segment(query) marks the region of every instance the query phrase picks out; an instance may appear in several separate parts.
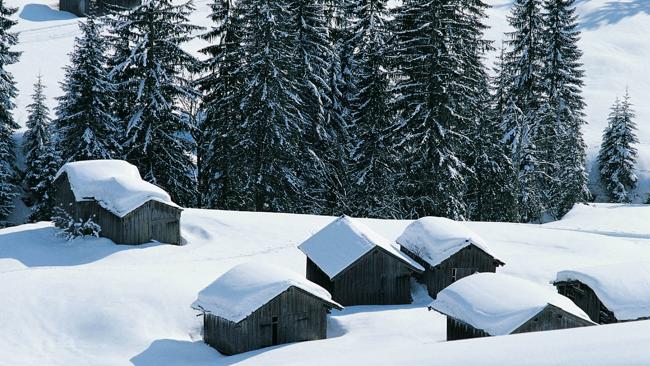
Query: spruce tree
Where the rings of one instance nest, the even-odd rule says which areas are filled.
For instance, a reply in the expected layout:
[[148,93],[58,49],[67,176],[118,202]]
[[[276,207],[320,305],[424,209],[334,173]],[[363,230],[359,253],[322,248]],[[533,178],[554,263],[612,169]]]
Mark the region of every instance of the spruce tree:
[[397,215],[397,199],[393,184],[396,173],[397,159],[393,146],[394,117],[391,112],[392,91],[389,78],[388,53],[389,49],[388,40],[390,36],[386,21],[388,17],[387,2],[382,0],[356,0],[352,12],[355,23],[352,31],[353,35],[351,40],[353,48],[357,50],[354,60],[354,73],[355,93],[352,99],[352,123],[357,140],[352,166],[353,196],[354,214],[360,216],[383,217],[393,217]]
[[637,156],[637,150],[634,145],[639,142],[636,133],[637,127],[634,121],[635,115],[631,105],[629,93],[627,91],[622,102],[617,99],[609,116],[608,125],[603,134],[603,139],[598,157],[598,161],[601,181],[612,202],[624,203],[632,200],[631,193],[636,186],[638,179],[635,173],[635,168]]
[[543,71],[544,87],[544,98],[540,113],[540,148],[545,163],[545,196],[548,202],[548,211],[553,217],[558,218],[571,209],[576,202],[585,201],[589,196],[585,166],[586,154],[586,147],[581,130],[585,123],[584,112],[585,103],[581,95],[581,90],[584,84],[584,73],[580,59],[582,54],[577,44],[580,36],[574,0],[545,0],[544,5],[544,24],[545,66]]
[[508,83],[510,96],[501,120],[501,124],[504,131],[504,139],[508,145],[515,168],[518,173],[518,200],[520,220],[524,222],[541,220],[544,212],[544,166],[547,162],[541,160],[540,148],[544,145],[538,140],[544,136],[540,132],[539,112],[543,95],[543,79],[544,51],[542,34],[543,30],[543,21],[540,0],[515,0],[511,14],[508,19],[514,31],[508,34],[509,50],[506,54],[506,64],[502,71],[511,79]]
[[86,160],[120,158],[120,131],[116,119],[111,111],[115,89],[109,78],[106,63],[106,54],[107,46],[102,34],[102,29],[92,11],[84,22],[80,23],[82,35],[75,40],[75,46],[71,56],[71,63],[65,67],[65,78],[61,85],[64,94],[58,98],[58,104],[56,112],[57,149],[63,162]]
[[[504,51],[502,47],[500,56],[495,68],[496,77],[492,79],[491,94],[486,90],[483,95],[488,95],[481,104],[485,106],[491,105],[491,110],[485,112],[479,122],[474,134],[471,165],[474,173],[469,183],[468,198],[470,205],[470,219],[477,221],[497,221],[512,222],[518,219],[517,209],[516,178],[516,173],[506,150],[507,146],[502,142],[502,132],[500,128],[501,117],[507,104],[507,80],[504,80],[502,69],[504,65],[503,59]],[[488,89],[486,85],[483,89]]]
[[304,188],[304,182],[299,175],[300,158],[304,157],[301,148],[305,127],[298,107],[301,102],[298,92],[299,86],[289,76],[293,60],[294,38],[287,20],[290,14],[287,0],[243,0],[237,4],[241,11],[241,22],[247,26],[241,31],[245,68],[241,102],[242,122],[232,148],[231,163],[238,169],[231,174],[232,186],[239,203],[238,208],[259,211],[295,211],[302,208],[301,195]]
[[27,106],[28,116],[26,125],[28,129],[25,133],[22,147],[25,158],[25,172],[23,183],[29,194],[27,202],[31,207],[30,221],[49,220],[52,216],[54,193],[52,182],[59,168],[60,163],[54,147],[53,130],[44,92],[44,88],[41,75],[39,75],[32,96],[32,103]]
[[116,25],[118,29],[130,28],[128,34],[130,51],[124,60],[115,59],[112,63],[116,65],[112,73],[116,81],[130,81],[121,85],[123,97],[129,99],[117,101],[124,115],[121,122],[125,123],[126,139],[123,144],[126,159],[138,167],[144,179],[167,190],[175,201],[183,205],[192,205],[195,198],[194,167],[190,155],[193,149],[188,136],[192,127],[178,104],[179,98],[192,98],[198,96],[192,84],[185,76],[197,69],[197,60],[182,48],[182,44],[192,39],[192,33],[201,29],[189,23],[188,18],[193,8],[190,2],[176,5],[170,0],[151,0],[127,13],[122,22]]
[[239,208],[239,198],[232,184],[232,171],[238,169],[233,163],[233,156],[236,140],[242,120],[242,115],[239,107],[245,67],[242,62],[243,58],[241,43],[242,26],[239,15],[239,11],[232,0],[215,0],[211,5],[211,19],[214,26],[201,37],[212,44],[200,51],[209,57],[203,64],[204,76],[198,80],[199,87],[203,94],[202,108],[205,112],[205,119],[202,124],[200,133],[203,141],[196,146],[202,161],[198,177],[199,188],[202,198],[199,206],[210,208],[233,209]]
[[432,1],[410,0],[404,2],[395,15],[398,26],[395,64],[399,67],[396,89],[396,108],[399,113],[398,133],[403,137],[395,143],[403,150],[406,165],[404,178],[400,177],[400,194],[404,197],[403,214],[410,216],[436,215],[459,219],[467,217],[466,191],[469,177],[472,173],[467,164],[470,153],[470,137],[478,120],[475,112],[479,110],[478,85],[485,82],[485,74],[479,61],[488,46],[481,38],[486,5],[480,1],[448,0]]
[[1,76],[0,81],[0,227],[5,225],[7,218],[14,208],[13,200],[16,195],[15,177],[16,173],[15,160],[15,146],[13,133],[19,126],[13,119],[12,110],[15,106],[13,100],[18,95],[13,75],[6,70],[8,66],[18,62],[21,53],[10,50],[18,43],[17,35],[9,31],[17,22],[10,18],[16,13],[17,9],[8,7],[0,1],[0,72]]

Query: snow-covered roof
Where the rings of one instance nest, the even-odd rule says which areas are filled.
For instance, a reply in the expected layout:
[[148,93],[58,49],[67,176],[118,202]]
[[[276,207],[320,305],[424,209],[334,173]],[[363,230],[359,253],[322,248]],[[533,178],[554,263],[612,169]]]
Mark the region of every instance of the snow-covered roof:
[[572,270],[561,271],[557,274],[556,281],[578,281],[590,287],[599,299],[615,316],[619,320],[633,320],[641,318],[650,317],[650,263],[621,263],[616,264],[597,266]]
[[439,217],[423,217],[411,223],[397,239],[397,243],[412,252],[415,253],[432,266],[436,266],[456,253],[466,247],[472,244],[484,251],[496,259],[496,256],[489,248],[485,241],[478,235],[461,223],[450,219]]
[[312,236],[299,246],[300,250],[331,278],[335,277],[364,255],[376,247],[380,247],[415,270],[420,271],[425,270],[419,264],[400,251],[387,239],[372,230],[358,220],[345,216],[341,216]]
[[589,320],[589,316],[569,299],[559,294],[551,286],[545,286],[512,276],[493,273],[479,273],[464,278],[454,283],[441,291],[430,305],[433,309],[445,315],[462,321],[493,336],[510,334],[550,304],[585,320]]
[[118,160],[91,160],[67,163],[58,171],[55,179],[65,172],[77,202],[95,200],[103,207],[118,216],[123,217],[146,202],[153,200],[173,206],[178,207],[164,190],[157,186],[143,180],[137,168],[126,161]]
[[291,287],[299,288],[319,298],[333,307],[341,309],[341,305],[333,301],[328,291],[316,284],[311,282],[294,272],[276,266],[263,263],[249,262],[233,267],[200,292],[196,301],[192,304],[192,308],[210,313],[216,316],[238,323],[279,295]]

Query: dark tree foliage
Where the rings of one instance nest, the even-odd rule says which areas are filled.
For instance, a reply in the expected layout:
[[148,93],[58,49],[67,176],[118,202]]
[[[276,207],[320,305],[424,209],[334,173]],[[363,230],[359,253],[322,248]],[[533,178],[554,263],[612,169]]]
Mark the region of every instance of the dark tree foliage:
[[82,35],[75,40],[75,47],[71,55],[71,63],[65,69],[65,78],[61,85],[64,93],[58,100],[58,105],[56,109],[56,117],[57,149],[63,162],[86,160],[116,158],[120,156],[120,129],[112,110],[115,88],[109,78],[106,63],[106,56],[107,44],[101,33],[103,28],[92,13],[84,23],[80,23]]
[[30,221],[36,221],[49,220],[53,215],[54,195],[53,182],[60,165],[60,160],[55,149],[49,108],[47,107],[42,78],[39,74],[32,96],[32,103],[27,106],[28,116],[26,125],[28,129],[25,133],[22,146],[25,159],[25,172],[23,183],[28,193],[27,202],[31,209]]
[[15,145],[13,133],[19,126],[13,119],[12,110],[15,106],[13,101],[17,94],[14,78],[12,74],[7,71],[8,66],[18,62],[21,53],[10,50],[18,41],[17,35],[9,31],[17,22],[12,18],[18,9],[7,7],[4,3],[0,2],[0,117],[0,227],[6,225],[6,221],[14,207],[13,200],[16,196],[16,188]]
[[617,100],[613,107],[609,117],[609,123],[603,134],[603,139],[598,158],[601,181],[609,196],[611,202],[630,202],[632,198],[631,193],[636,186],[638,179],[635,173],[635,168],[637,156],[637,150],[634,145],[639,142],[636,133],[637,127],[634,121],[635,114],[631,106],[629,92],[625,96],[622,101]]
[[196,195],[194,166],[191,158],[192,148],[190,134],[192,128],[178,102],[180,98],[196,98],[197,93],[186,76],[197,69],[197,60],[180,46],[192,39],[192,33],[201,29],[189,23],[188,18],[193,8],[190,2],[177,5],[170,0],[152,0],[130,11],[118,21],[112,33],[127,36],[130,51],[122,55],[124,59],[119,59],[120,54],[115,54],[112,63],[114,67],[112,73],[120,85],[122,99],[115,104],[120,108],[116,112],[125,126],[126,137],[123,146],[127,160],[138,167],[144,179],[165,188],[175,201],[183,205],[193,205]]

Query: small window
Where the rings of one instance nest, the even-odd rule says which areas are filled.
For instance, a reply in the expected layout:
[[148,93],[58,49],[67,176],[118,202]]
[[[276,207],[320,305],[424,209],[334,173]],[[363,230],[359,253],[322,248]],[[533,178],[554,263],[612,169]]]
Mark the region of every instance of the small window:
[[452,268],[452,274],[451,278],[452,282],[455,282],[457,279],[457,268]]

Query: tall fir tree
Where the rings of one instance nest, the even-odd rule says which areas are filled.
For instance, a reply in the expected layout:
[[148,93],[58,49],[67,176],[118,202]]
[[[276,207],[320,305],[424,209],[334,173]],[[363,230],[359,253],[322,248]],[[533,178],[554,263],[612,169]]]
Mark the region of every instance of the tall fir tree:
[[289,0],[286,5],[289,15],[287,19],[289,36],[294,39],[294,43],[292,67],[288,71],[288,78],[295,83],[301,101],[297,108],[305,132],[300,149],[304,153],[299,170],[301,179],[305,184],[300,212],[318,214],[328,213],[333,215],[337,205],[337,196],[332,194],[329,177],[333,174],[331,146],[339,144],[338,136],[327,122],[325,108],[329,101],[327,99],[330,94],[328,79],[329,64],[332,60],[332,49],[326,15],[326,3],[322,0]]
[[545,57],[545,67],[543,71],[544,87],[544,99],[540,112],[540,147],[545,165],[545,196],[548,203],[547,212],[555,218],[559,218],[571,209],[575,203],[587,200],[590,194],[587,186],[586,159],[586,147],[581,129],[585,125],[584,112],[585,103],[581,95],[581,90],[584,84],[584,73],[580,60],[582,53],[578,46],[580,34],[574,0],[544,0],[544,35],[543,42],[546,48]]
[[304,157],[301,148],[305,127],[299,108],[301,101],[298,95],[299,86],[289,76],[292,65],[295,38],[292,33],[287,20],[291,15],[287,0],[243,0],[237,4],[241,11],[241,21],[245,26],[241,33],[245,67],[241,103],[242,121],[232,148],[231,162],[236,168],[230,178],[239,203],[237,208],[258,211],[286,211],[291,212],[302,209],[301,197],[305,184],[298,171],[301,164],[300,158]]
[[115,89],[113,84],[109,78],[106,60],[107,45],[102,34],[102,28],[92,11],[85,22],[80,23],[82,35],[75,40],[75,46],[71,56],[71,62],[65,69],[65,77],[61,85],[64,94],[57,99],[56,116],[57,149],[63,162],[86,160],[116,158],[120,156],[120,130],[116,118],[112,112],[112,107]]
[[241,158],[234,159],[236,139],[242,120],[240,105],[245,66],[242,62],[243,58],[240,33],[243,29],[238,10],[233,0],[214,0],[211,7],[212,28],[201,37],[212,44],[200,51],[209,57],[203,64],[204,76],[197,81],[203,95],[202,108],[205,113],[205,119],[202,124],[200,133],[203,140],[197,146],[201,162],[197,168],[199,169],[198,180],[202,198],[198,205],[202,207],[228,209],[240,209],[240,199],[232,181],[233,172],[238,169],[232,161],[241,161]]
[[396,19],[398,26],[395,64],[400,68],[396,88],[396,107],[399,113],[399,132],[403,138],[396,143],[404,152],[404,158],[407,163],[404,177],[400,179],[400,193],[403,198],[403,213],[408,216],[436,215],[459,219],[467,218],[466,196],[468,179],[473,172],[467,165],[470,148],[470,138],[478,120],[475,112],[480,110],[479,85],[485,83],[485,73],[478,63],[488,46],[482,39],[484,12],[487,5],[480,1],[450,0],[431,1],[409,0],[404,2],[397,12]]
[[25,169],[23,183],[29,195],[27,202],[31,208],[30,221],[49,220],[53,215],[54,195],[53,181],[61,163],[55,149],[49,108],[46,104],[46,99],[41,75],[39,75],[32,96],[32,103],[27,106],[28,116],[26,125],[28,129],[25,133],[22,146],[25,159]]
[[355,21],[352,31],[353,36],[350,41],[356,52],[354,59],[354,74],[355,92],[351,102],[352,124],[356,138],[352,167],[352,199],[354,206],[354,214],[359,216],[382,217],[398,217],[398,199],[393,183],[397,173],[397,157],[393,148],[393,134],[395,119],[391,112],[392,93],[389,76],[389,37],[387,0],[355,0],[351,12]]
[[119,95],[124,98],[116,103],[122,110],[122,121],[125,125],[126,137],[123,146],[127,160],[138,167],[144,179],[165,188],[175,201],[183,205],[194,205],[195,196],[194,167],[191,157],[192,148],[189,136],[192,127],[178,104],[180,98],[195,98],[199,95],[185,76],[197,69],[198,61],[180,46],[192,39],[192,34],[201,28],[190,23],[188,17],[194,8],[190,3],[176,4],[170,0],[151,0],[132,10],[116,24],[117,30],[129,28],[128,34],[130,51],[123,60],[114,59],[112,63],[116,65],[112,73],[116,81],[131,80],[121,85],[122,91]]
[[17,22],[12,19],[17,9],[6,6],[4,2],[0,2],[0,75],[3,75],[0,79],[0,227],[5,225],[8,217],[14,209],[13,199],[16,195],[16,164],[15,147],[13,133],[19,126],[13,119],[12,110],[15,106],[13,99],[18,95],[13,75],[6,70],[8,66],[18,62],[20,53],[10,49],[18,43],[18,35],[9,31]]
[[474,172],[469,185],[468,201],[470,202],[470,219],[477,221],[503,221],[508,222],[517,221],[516,173],[506,150],[506,146],[502,141],[502,132],[500,127],[501,117],[507,104],[507,80],[504,80],[501,70],[504,65],[504,51],[501,47],[501,53],[495,68],[495,78],[493,78],[491,87],[492,93],[486,91],[483,95],[490,95],[481,105],[491,105],[491,110],[485,112],[479,122],[474,134],[471,164]]
[[639,142],[636,133],[637,127],[634,121],[635,116],[628,91],[622,101],[617,100],[613,107],[608,120],[608,125],[603,134],[603,139],[598,157],[600,179],[608,195],[611,202],[630,202],[632,198],[631,193],[636,186],[638,179],[635,173],[635,168],[638,151],[634,145]]
[[501,123],[504,134],[504,141],[508,144],[515,169],[518,173],[518,200],[520,220],[526,222],[541,220],[544,213],[544,170],[546,162],[540,159],[540,149],[542,144],[539,140],[544,137],[540,130],[539,112],[543,99],[543,67],[544,63],[543,28],[543,21],[541,7],[541,0],[515,0],[508,20],[514,31],[508,34],[509,50],[506,54],[506,64],[502,71],[511,79],[508,83],[510,96]]

